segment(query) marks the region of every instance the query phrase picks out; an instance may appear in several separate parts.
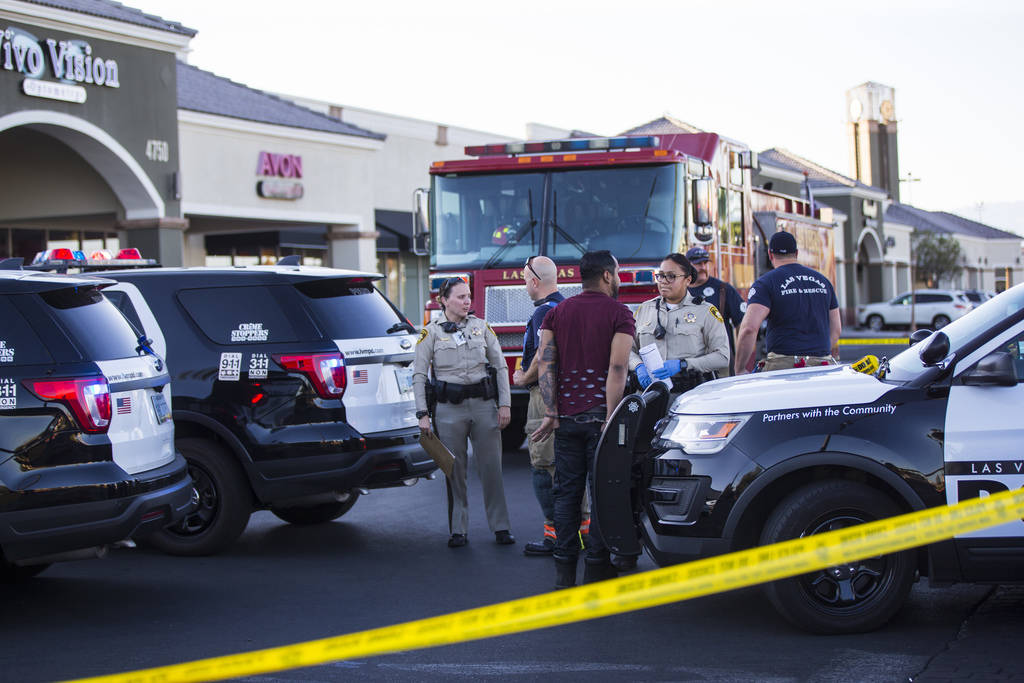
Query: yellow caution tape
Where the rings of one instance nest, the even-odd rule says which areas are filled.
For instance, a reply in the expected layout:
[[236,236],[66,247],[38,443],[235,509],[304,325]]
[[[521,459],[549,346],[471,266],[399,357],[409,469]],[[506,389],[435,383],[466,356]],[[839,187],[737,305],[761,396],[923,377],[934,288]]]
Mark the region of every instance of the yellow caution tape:
[[941,507],[927,509],[857,526],[588,585],[401,624],[307,642],[114,675],[83,679],[78,682],[165,683],[218,680],[317,665],[328,662],[463,642],[587,620],[694,598],[806,573],[845,562],[886,554],[943,540],[972,531],[1024,518],[1024,488]]
[[844,346],[880,345],[900,345],[909,346],[909,338],[843,338],[838,340],[838,345]]
[[879,367],[879,362],[877,357],[869,354],[850,365],[852,369],[860,373],[871,375],[878,371]]

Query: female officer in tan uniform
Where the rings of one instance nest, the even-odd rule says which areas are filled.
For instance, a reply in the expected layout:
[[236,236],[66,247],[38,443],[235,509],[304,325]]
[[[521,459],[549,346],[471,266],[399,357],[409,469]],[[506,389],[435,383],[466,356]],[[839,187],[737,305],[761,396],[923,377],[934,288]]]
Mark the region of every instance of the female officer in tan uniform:
[[[488,523],[498,544],[511,544],[516,541],[510,533],[509,516],[503,487],[500,431],[510,422],[510,393],[507,369],[497,338],[483,320],[470,314],[471,296],[468,284],[460,278],[451,278],[442,284],[438,297],[443,316],[424,327],[416,347],[413,380],[420,429],[425,432],[431,429],[427,400],[427,385],[432,365],[437,402],[434,417],[437,436],[456,458],[452,474],[447,480],[450,537],[448,547],[461,547],[467,543],[468,515],[467,486],[467,441],[472,444],[479,477],[481,481]],[[496,369],[494,373],[488,373],[488,367]]]
[[[655,275],[660,296],[643,303],[635,312],[636,334],[629,364],[644,388],[657,379],[671,379],[674,393],[685,391],[710,378],[709,373],[727,368],[730,354],[726,329],[721,314],[714,305],[702,301],[698,304],[686,290],[696,275],[695,269],[682,254],[674,253],[666,256]],[[643,363],[639,353],[640,348],[655,343],[665,364],[659,370],[649,371]]]

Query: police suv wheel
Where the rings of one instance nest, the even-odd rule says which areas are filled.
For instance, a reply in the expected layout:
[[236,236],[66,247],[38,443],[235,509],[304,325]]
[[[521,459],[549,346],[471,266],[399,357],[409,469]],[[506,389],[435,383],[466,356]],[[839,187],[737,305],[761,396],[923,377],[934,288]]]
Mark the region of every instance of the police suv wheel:
[[360,494],[355,490],[348,492],[348,497],[343,501],[337,501],[301,507],[293,507],[271,508],[271,512],[280,519],[291,524],[302,525],[313,525],[328,522],[339,518],[349,511],[354,505]]
[[251,495],[243,474],[229,453],[214,440],[199,438],[180,438],[175,445],[187,461],[189,473],[198,496],[198,505],[180,522],[150,536],[146,540],[155,547],[169,554],[185,556],[211,555],[221,551],[235,541],[245,529],[252,510]]
[[[914,551],[903,552],[858,560],[804,575],[767,584],[764,591],[777,610],[794,625],[811,632],[826,634],[858,633],[873,630],[887,623],[903,604],[915,576]],[[828,480],[805,485],[784,499],[771,514],[760,537],[763,545],[843,528],[900,514],[900,510],[888,496],[864,484],[845,480]]]
[[883,318],[879,315],[872,315],[867,318],[866,324],[868,328],[873,331],[880,331],[884,326],[884,322]]

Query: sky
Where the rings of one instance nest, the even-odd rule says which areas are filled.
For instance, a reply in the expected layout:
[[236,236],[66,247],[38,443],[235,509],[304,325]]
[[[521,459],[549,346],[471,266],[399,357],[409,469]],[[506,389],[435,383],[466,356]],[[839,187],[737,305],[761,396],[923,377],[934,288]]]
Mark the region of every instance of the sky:
[[901,186],[902,200],[925,209],[952,211],[1024,234],[1024,198],[1019,165],[1024,157],[1024,93],[1019,72],[1024,64],[1024,3],[1018,1],[864,0],[859,2],[630,0],[407,1],[291,0],[121,0],[125,4],[196,29],[188,61],[195,66],[256,88],[522,138],[528,121],[611,136],[666,114],[762,150],[779,146],[850,176],[845,91],[869,80],[894,87],[901,177],[918,179]]

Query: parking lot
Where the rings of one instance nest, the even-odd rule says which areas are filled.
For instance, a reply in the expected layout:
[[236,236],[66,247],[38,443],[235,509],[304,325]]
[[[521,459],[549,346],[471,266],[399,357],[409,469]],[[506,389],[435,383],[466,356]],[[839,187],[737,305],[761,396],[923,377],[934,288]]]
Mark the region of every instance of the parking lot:
[[[526,452],[504,455],[506,487],[517,545],[496,546],[484,523],[479,487],[471,474],[471,529],[469,546],[454,551],[446,547],[444,484],[439,479],[408,488],[374,491],[338,521],[314,527],[291,527],[265,511],[255,514],[240,540],[222,555],[199,558],[170,557],[149,549],[115,550],[107,560],[58,564],[30,584],[3,588],[4,681],[45,681],[131,670],[321,638],[545,592],[551,588],[554,570],[549,560],[523,557],[522,544],[539,534],[542,519],[530,488]],[[412,651],[254,677],[245,680],[274,681],[509,679],[526,680],[646,680],[901,681],[966,653],[955,643],[965,619],[981,604],[991,588],[965,585],[939,589],[916,585],[907,604],[892,623],[876,633],[841,637],[811,637],[788,626],[753,589],[558,628],[421,651]],[[985,661],[998,666],[1000,656],[1014,661],[1012,649],[990,652]],[[641,558],[640,570],[654,568],[649,559]]]

